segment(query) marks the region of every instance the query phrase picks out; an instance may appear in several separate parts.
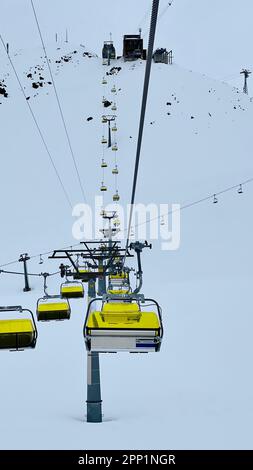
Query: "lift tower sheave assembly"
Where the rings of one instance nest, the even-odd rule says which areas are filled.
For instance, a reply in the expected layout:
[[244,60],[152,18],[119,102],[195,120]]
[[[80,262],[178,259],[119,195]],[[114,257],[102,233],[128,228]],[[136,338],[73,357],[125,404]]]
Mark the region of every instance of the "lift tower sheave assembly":
[[[128,249],[122,249],[119,241],[114,241],[113,238],[117,233],[117,229],[112,226],[112,219],[116,217],[116,213],[108,213],[104,212],[102,215],[104,219],[108,221],[108,228],[100,230],[106,239],[99,241],[89,241],[81,243],[82,247],[78,250],[55,250],[50,258],[68,261],[69,267],[61,263],[60,270],[63,276],[71,277],[88,283],[88,306],[96,299],[96,282],[98,279],[98,294],[102,296],[106,296],[106,279],[113,273],[117,276],[122,268],[123,260],[125,256],[128,258],[133,256]],[[87,350],[87,422],[97,423],[102,422],[102,405],[100,381],[100,375],[99,352]],[[84,266],[80,267],[75,261],[76,255],[83,260]]]

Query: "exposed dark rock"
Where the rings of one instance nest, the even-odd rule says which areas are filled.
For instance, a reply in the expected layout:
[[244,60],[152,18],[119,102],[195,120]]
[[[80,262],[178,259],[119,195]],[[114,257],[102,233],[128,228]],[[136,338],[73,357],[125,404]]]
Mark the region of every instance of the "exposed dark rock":
[[92,118],[94,117],[88,117],[87,120],[88,122],[94,119]]

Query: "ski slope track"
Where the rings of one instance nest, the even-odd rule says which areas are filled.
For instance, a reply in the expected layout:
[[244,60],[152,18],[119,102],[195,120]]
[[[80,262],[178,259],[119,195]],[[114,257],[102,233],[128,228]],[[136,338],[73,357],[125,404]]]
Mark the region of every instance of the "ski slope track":
[[[206,202],[181,212],[181,247],[175,252],[161,251],[160,241],[154,242],[152,251],[143,254],[144,280],[144,294],[157,299],[163,308],[165,335],[160,354],[146,355],[101,355],[101,374],[104,422],[99,425],[85,423],[86,402],[86,355],[82,332],[86,303],[82,300],[73,300],[71,321],[38,324],[39,337],[36,349],[17,353],[1,352],[0,449],[105,449],[109,448],[180,449],[233,449],[252,448],[251,431],[253,415],[253,380],[250,372],[253,352],[252,333],[252,199],[253,185],[248,184],[240,196],[236,190],[219,197],[219,203]],[[136,200],[143,203],[189,203],[253,176],[252,157],[253,148],[252,139],[253,105],[249,97],[228,85],[174,65],[153,64]],[[1,155],[0,193],[1,199],[1,245],[0,264],[17,259],[22,252],[34,254],[78,243],[72,237],[73,218],[41,142],[6,55],[0,54],[0,83],[4,83],[8,96],[0,95]],[[94,196],[99,194],[102,126],[101,122],[103,93],[108,99],[110,87],[115,83],[117,88],[119,187],[123,205],[129,203],[135,155],[145,62],[125,63],[120,59],[111,64],[121,68],[116,77],[109,76],[109,88],[102,88],[101,81],[108,68],[102,66],[102,61],[79,45],[61,43],[58,48],[47,43],[47,49],[88,202],[94,205]],[[12,52],[12,57],[26,94],[42,129],[59,171],[73,204],[83,202],[66,141],[47,67],[40,48]],[[43,295],[41,278],[31,278],[32,292],[23,293],[23,277],[0,274],[0,305],[22,305],[35,311],[37,298]],[[45,258],[41,267],[38,258],[29,262],[29,272],[56,271],[58,264]],[[49,292],[59,293],[60,278],[56,276],[48,280]],[[113,192],[113,178],[108,170],[106,202],[110,202]],[[113,164],[112,152],[107,150],[106,159]],[[18,264],[9,267],[20,271],[23,267]],[[43,82],[43,86],[33,87],[36,82]]]

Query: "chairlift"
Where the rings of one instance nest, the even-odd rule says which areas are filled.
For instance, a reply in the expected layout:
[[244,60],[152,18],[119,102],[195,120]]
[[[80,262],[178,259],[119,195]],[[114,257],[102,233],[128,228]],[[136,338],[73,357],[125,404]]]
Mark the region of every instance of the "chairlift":
[[160,225],[162,226],[166,225],[165,224],[164,216],[161,216]]
[[69,301],[66,299],[64,299],[60,296],[56,295],[54,296],[47,296],[40,298],[37,302],[37,309],[36,309],[38,321],[42,321],[65,320],[70,318],[71,312]]
[[103,64],[104,65],[108,65],[108,59],[103,59],[102,65]]
[[[6,307],[0,307],[0,314],[8,314],[11,312],[15,312],[15,318],[6,318],[0,320],[0,349],[20,351],[29,348],[35,348],[38,334],[36,325],[34,319],[33,313],[28,309],[24,309],[20,306],[10,306]],[[25,312],[29,313],[29,318],[22,318],[22,317]],[[16,318],[19,313],[21,318]]]
[[238,194],[243,194],[243,190],[242,185],[241,183],[238,189]]
[[113,220],[115,221],[113,223],[115,227],[119,227],[120,225],[120,220],[121,219],[117,218]]
[[104,124],[108,122],[108,121],[106,117],[107,116],[102,116],[102,123]]
[[64,298],[72,299],[75,298],[83,298],[84,296],[84,288],[82,283],[74,281],[67,281],[61,285],[61,297]]
[[104,159],[102,159],[101,166],[101,168],[107,168],[108,165],[107,164]]
[[117,111],[117,108],[116,103],[114,103],[111,108],[112,111]]
[[42,255],[40,255],[40,259],[39,264],[42,265],[44,261],[43,260]]
[[213,199],[213,204],[217,204],[218,203],[218,199],[216,195],[217,194],[214,194]]
[[116,93],[117,89],[116,91],[116,86],[114,85],[111,90],[112,93]]
[[117,127],[116,123],[115,123],[112,128],[112,132],[116,132],[117,131]]
[[104,192],[107,191],[107,187],[104,183],[103,181],[101,184],[100,191]]
[[102,82],[103,85],[106,85],[107,83],[107,81],[105,77],[103,77]]
[[[157,352],[160,350],[163,334],[163,330],[161,312],[161,308],[155,300],[142,298],[142,301],[134,300],[129,296],[123,299],[114,295],[108,295],[105,300],[97,298],[93,300],[89,303],[84,326],[84,335],[87,350],[93,352],[107,353],[124,352],[138,353],[151,352]],[[98,309],[99,302],[101,308]]]
[[112,174],[117,175],[119,174],[119,171],[117,165],[113,168],[112,173]]
[[112,151],[118,151],[118,148],[117,143],[114,143],[112,146]]
[[107,139],[103,136],[101,140],[102,145],[103,144],[107,144]]
[[118,202],[120,199],[120,197],[118,193],[118,190],[116,190],[116,192],[113,196],[113,200],[114,202]]
[[102,100],[102,104],[104,104],[106,102],[106,98],[103,96]]

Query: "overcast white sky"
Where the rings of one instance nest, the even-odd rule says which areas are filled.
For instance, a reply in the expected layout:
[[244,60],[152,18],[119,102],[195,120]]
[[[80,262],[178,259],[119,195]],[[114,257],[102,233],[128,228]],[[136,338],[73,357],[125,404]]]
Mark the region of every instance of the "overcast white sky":
[[[253,20],[253,0],[187,0],[174,0],[173,4],[162,17],[159,22],[156,45],[173,48],[176,62],[186,68],[205,73],[216,78],[224,79],[238,73],[241,67],[250,67],[253,62],[252,58]],[[110,30],[117,46],[117,53],[121,54],[123,34],[136,32],[141,21],[151,6],[151,0],[109,0],[106,15],[100,13],[101,4],[105,13],[104,1],[100,0],[34,0],[41,23],[42,29],[47,41],[53,41],[56,31],[64,38],[64,29],[68,26],[70,37],[73,43],[83,43],[96,52],[100,54],[103,40],[108,38]],[[30,0],[0,0],[1,8],[1,33],[15,48],[26,47],[30,44],[39,44],[39,39],[35,26],[31,8]],[[162,12],[168,3],[168,0],[160,0],[160,11]],[[142,25],[145,32],[148,27],[148,15]]]

